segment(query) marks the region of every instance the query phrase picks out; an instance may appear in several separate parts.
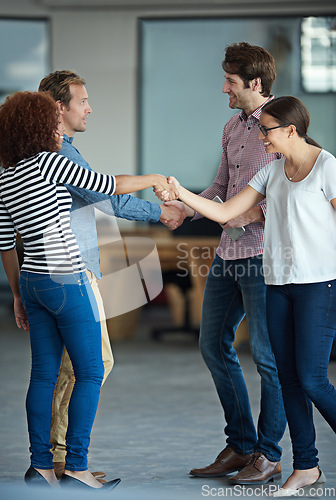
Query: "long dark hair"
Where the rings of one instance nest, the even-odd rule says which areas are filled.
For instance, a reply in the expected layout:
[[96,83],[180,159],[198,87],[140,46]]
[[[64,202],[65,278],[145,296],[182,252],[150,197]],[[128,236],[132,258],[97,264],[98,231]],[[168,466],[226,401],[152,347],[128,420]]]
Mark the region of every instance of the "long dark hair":
[[307,109],[304,105],[298,98],[291,96],[281,96],[283,97],[276,98],[268,102],[263,106],[262,111],[273,117],[281,125],[289,124],[294,125],[299,136],[305,139],[306,143],[322,148],[319,144],[308,136],[307,133],[310,121],[310,115]]

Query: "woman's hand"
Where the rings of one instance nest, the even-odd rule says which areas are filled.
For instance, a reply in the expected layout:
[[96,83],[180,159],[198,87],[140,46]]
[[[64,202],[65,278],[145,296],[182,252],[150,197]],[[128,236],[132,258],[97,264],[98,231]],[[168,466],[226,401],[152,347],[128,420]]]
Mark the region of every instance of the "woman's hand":
[[18,327],[19,328],[23,328],[25,331],[29,331],[29,327],[28,318],[20,297],[15,298],[14,296],[14,312],[16,323]]
[[179,197],[180,193],[180,184],[177,179],[173,176],[169,176],[168,179],[168,183],[174,186],[178,194],[177,197]]
[[157,178],[155,183],[153,187],[153,190],[156,196],[162,201],[170,201],[178,199],[179,193],[178,186],[174,183],[169,181],[170,178],[166,179],[163,175],[157,174]]

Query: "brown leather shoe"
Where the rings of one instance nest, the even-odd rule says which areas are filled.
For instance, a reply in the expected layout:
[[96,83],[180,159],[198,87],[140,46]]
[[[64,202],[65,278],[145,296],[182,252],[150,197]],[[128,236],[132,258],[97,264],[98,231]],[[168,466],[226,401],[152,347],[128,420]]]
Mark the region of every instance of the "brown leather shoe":
[[241,470],[235,475],[228,479],[228,481],[234,484],[263,484],[273,480],[281,478],[281,467],[280,462],[274,462],[270,461],[260,452],[255,452],[252,457],[249,464]]
[[58,480],[60,479],[60,478],[64,473],[65,466],[65,462],[55,462],[53,463],[54,467],[55,474]]
[[[54,468],[55,474],[58,480],[64,474],[65,466],[65,462],[54,462]],[[92,472],[92,474],[99,482],[103,483],[107,482],[102,478],[106,477],[106,474],[103,472],[98,471],[96,472]]]
[[[100,477],[95,476],[96,480],[100,483],[103,484],[107,483],[107,480],[104,479]],[[104,477],[106,477],[106,474],[104,474]]]
[[95,471],[97,472],[91,472],[91,473],[98,481],[101,480],[100,482],[104,483],[105,481],[102,479],[106,477],[106,474],[105,473],[100,471]]
[[239,454],[234,451],[229,447],[227,447],[223,450],[222,450],[213,463],[203,468],[196,469],[192,469],[189,474],[196,477],[220,477],[243,469],[250,460],[253,455],[245,455]]

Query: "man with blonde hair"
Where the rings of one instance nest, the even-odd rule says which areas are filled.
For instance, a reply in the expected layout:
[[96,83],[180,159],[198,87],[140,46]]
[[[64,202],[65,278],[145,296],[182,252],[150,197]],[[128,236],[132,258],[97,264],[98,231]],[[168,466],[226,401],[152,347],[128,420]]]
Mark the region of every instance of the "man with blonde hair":
[[[98,287],[97,280],[101,277],[99,256],[94,209],[94,203],[105,214],[131,220],[138,220],[154,222],[160,221],[172,229],[176,227],[184,220],[185,211],[175,207],[169,207],[150,202],[128,195],[109,196],[85,190],[71,186],[67,186],[73,200],[71,212],[71,227],[76,238],[99,309],[102,337],[102,349],[104,368],[104,383],[113,366],[113,357],[105,319],[103,303]],[[72,71],[55,71],[40,81],[39,92],[48,92],[58,105],[60,121],[64,129],[63,143],[60,153],[84,168],[91,169],[78,150],[73,146],[74,133],[85,131],[88,116],[92,111],[88,101],[88,95],[85,86],[85,80]],[[51,442],[56,476],[60,477],[64,471],[66,451],[65,437],[68,423],[68,407],[74,383],[74,376],[70,358],[65,350],[54,395],[51,429]],[[94,472],[95,477],[103,482],[104,473]]]

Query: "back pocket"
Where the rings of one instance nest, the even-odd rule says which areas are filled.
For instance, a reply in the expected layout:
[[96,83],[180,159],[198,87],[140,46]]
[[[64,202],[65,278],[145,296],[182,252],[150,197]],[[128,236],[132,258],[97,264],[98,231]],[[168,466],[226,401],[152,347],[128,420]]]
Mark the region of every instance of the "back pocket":
[[35,297],[39,304],[43,306],[47,310],[52,313],[56,315],[61,311],[64,306],[66,302],[66,292],[63,284],[62,284],[48,288],[33,288],[35,295]]

